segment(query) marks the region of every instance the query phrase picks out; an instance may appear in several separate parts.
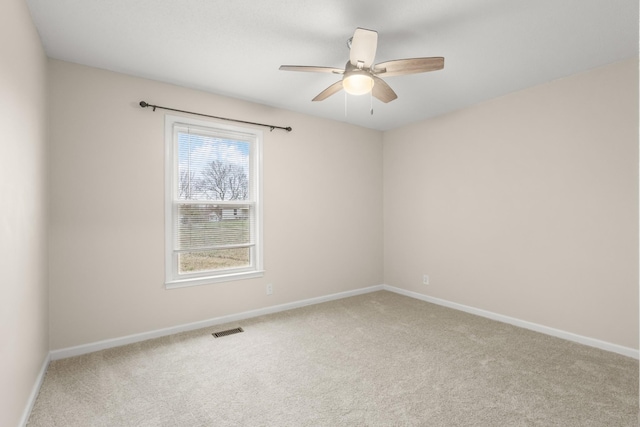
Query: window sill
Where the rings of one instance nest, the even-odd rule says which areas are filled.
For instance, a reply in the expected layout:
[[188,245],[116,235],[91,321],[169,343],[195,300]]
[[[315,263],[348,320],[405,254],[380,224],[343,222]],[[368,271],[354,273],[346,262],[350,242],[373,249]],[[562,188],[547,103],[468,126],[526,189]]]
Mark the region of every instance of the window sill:
[[213,276],[174,280],[165,282],[165,289],[173,289],[187,287],[204,285],[240,280],[258,278],[264,276],[264,270],[235,273]]

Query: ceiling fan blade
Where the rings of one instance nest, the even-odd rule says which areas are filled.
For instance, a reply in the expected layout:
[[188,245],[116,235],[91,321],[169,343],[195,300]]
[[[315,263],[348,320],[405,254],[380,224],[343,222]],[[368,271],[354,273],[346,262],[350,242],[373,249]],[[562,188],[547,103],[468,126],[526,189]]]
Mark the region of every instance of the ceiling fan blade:
[[342,81],[342,80],[339,81],[333,84],[324,90],[314,98],[313,97],[312,101],[321,101],[338,92],[343,88]]
[[287,65],[283,65],[279,67],[280,70],[291,71],[314,72],[332,73],[339,74],[343,74],[345,70],[338,68],[329,67],[307,66],[299,66]]
[[[376,64],[372,72],[387,77],[434,71],[439,70],[444,68],[444,57],[425,57],[423,58],[419,58],[403,59],[387,61],[382,63]],[[385,69],[387,71],[381,71]]]
[[381,101],[387,103],[397,98],[397,95],[385,81],[378,77],[373,76],[374,82],[373,90],[372,91],[372,95]]
[[364,68],[370,68],[374,61],[377,48],[377,44],[378,32],[361,28],[357,28],[355,31],[351,41],[350,52],[350,61],[353,66],[358,66],[358,62],[362,62]]

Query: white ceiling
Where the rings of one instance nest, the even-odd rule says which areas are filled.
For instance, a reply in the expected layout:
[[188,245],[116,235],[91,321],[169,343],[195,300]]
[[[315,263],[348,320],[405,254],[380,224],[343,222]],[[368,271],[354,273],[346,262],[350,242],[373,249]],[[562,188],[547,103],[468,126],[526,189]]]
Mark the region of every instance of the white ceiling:
[[[528,87],[638,55],[638,0],[238,0],[27,0],[46,52],[49,57],[175,84],[380,130],[386,130],[435,116]],[[346,43],[357,26],[378,31],[378,48],[375,63],[395,59],[429,56],[445,56],[445,69],[429,73],[385,78],[399,98],[387,104],[373,99],[374,115],[369,115],[370,99],[369,95],[345,98],[343,91],[321,102],[310,102],[313,97],[341,77],[337,75],[280,71],[279,65],[311,65],[343,68],[350,55]],[[148,103],[163,105],[163,99],[149,94]],[[165,105],[174,108],[189,109],[189,105]]]

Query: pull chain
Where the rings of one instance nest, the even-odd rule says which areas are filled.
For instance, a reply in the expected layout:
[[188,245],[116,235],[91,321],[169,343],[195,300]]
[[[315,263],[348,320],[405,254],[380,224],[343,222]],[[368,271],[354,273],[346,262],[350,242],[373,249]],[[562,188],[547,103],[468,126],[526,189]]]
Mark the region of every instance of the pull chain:
[[347,116],[347,98],[348,96],[345,90],[344,97],[344,112],[346,118]]
[[[348,97],[347,93],[345,91],[344,98],[344,113],[346,118],[348,115],[348,105],[347,101]],[[371,91],[370,94],[370,114],[372,115],[374,114],[373,105],[373,96]]]
[[373,99],[372,90],[370,93],[370,114],[373,115]]

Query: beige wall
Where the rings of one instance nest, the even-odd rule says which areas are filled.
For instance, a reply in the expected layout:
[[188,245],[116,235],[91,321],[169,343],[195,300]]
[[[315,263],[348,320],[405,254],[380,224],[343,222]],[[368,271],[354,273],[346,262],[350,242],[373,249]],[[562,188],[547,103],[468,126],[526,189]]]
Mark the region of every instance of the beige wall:
[[[453,114],[383,133],[160,83],[58,61],[50,61],[52,133],[51,349],[59,349],[383,283],[624,346],[638,349],[637,148],[637,62],[623,62],[506,96]],[[142,99],[152,103],[293,127],[293,133],[265,130],[265,278],[167,291],[163,287],[163,111],[142,110],[137,104]],[[265,284],[274,283],[274,296],[265,296]],[[420,284],[424,272],[432,277],[430,287]],[[384,215],[384,264],[382,252],[382,211]]]
[[[193,322],[294,301],[382,284],[382,136],[379,132],[129,76],[52,60],[50,64],[51,94],[51,231],[51,346],[52,350]],[[171,290],[164,290],[164,204],[164,111],[139,108],[138,101],[239,119],[293,127],[293,132],[264,129],[264,203],[266,275],[262,278]],[[274,295],[265,296],[266,283],[273,283]]]
[[0,263],[1,267],[0,298],[0,426],[18,425],[42,366],[48,356],[47,226],[46,153],[46,59],[25,2],[21,0],[10,0],[3,3],[0,15],[0,158]]
[[[611,65],[506,96],[483,104],[386,133],[384,137],[384,201],[385,283],[412,291],[631,348],[638,349],[638,62],[634,60]],[[422,285],[422,274],[430,274],[431,286]]]

